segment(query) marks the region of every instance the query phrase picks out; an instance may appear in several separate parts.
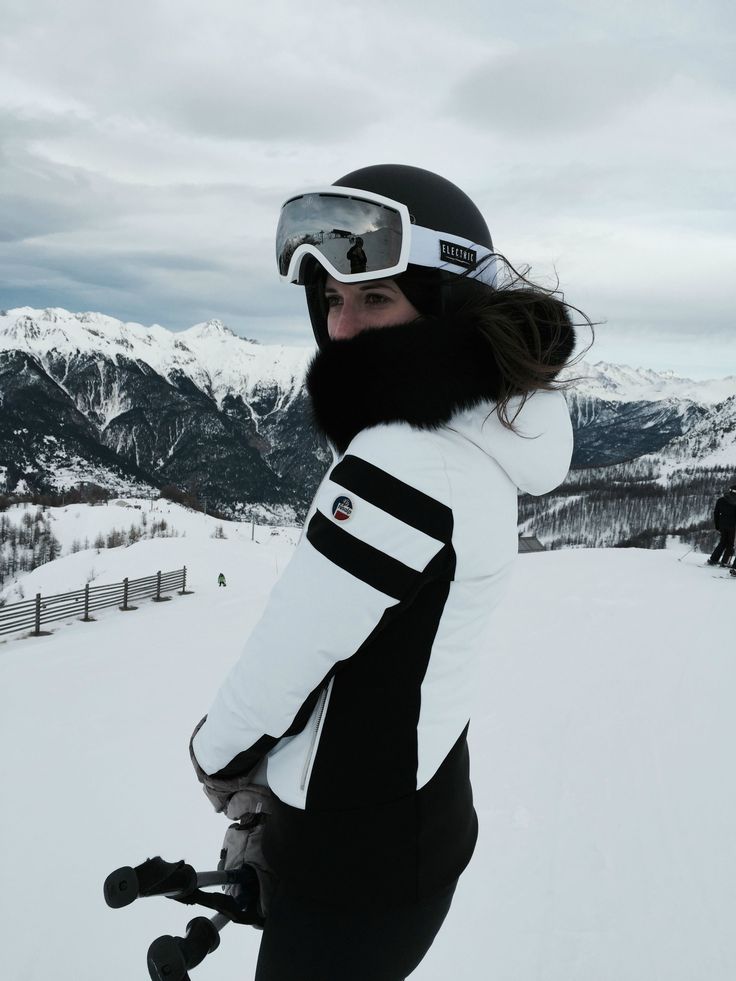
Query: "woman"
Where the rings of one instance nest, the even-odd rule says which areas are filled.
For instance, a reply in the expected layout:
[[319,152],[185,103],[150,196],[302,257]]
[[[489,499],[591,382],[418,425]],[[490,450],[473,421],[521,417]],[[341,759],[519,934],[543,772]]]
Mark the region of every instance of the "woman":
[[[502,288],[490,233],[479,210],[459,188],[435,174],[410,167],[383,165],[352,172],[325,191],[296,195],[283,206],[276,240],[281,277],[304,287],[318,349],[308,371],[307,386],[316,425],[336,450],[336,460],[316,493],[294,556],[273,590],[265,611],[192,742],[199,778],[225,800],[246,782],[267,783],[274,795],[263,850],[279,880],[266,917],[255,981],[402,981],[424,957],[448,912],[459,877],[473,855],[478,829],[469,776],[468,729],[488,616],[503,595],[517,552],[517,488],[536,495],[550,491],[566,477],[573,447],[567,403],[551,381],[574,352],[574,331],[563,303],[537,288]],[[344,247],[346,233],[361,240],[365,271],[355,272]]]

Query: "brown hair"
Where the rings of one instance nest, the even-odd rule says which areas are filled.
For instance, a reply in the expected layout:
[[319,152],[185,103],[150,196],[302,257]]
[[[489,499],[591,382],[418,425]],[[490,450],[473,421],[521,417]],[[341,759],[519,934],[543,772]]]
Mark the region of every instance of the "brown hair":
[[[595,340],[594,323],[582,311],[565,301],[563,295],[557,288],[550,290],[533,283],[527,278],[528,270],[521,274],[502,254],[494,253],[493,258],[504,267],[504,280],[501,285],[492,287],[466,274],[459,276],[414,266],[394,279],[420,313],[472,317],[492,348],[503,379],[495,410],[503,426],[512,429],[514,420],[534,390],[566,390],[579,379],[572,377],[560,382],[557,377],[562,370],[571,368],[590,350]],[[576,357],[572,357],[576,342],[575,329],[578,325],[590,327],[592,340]],[[520,395],[521,402],[513,417],[509,420],[509,401]],[[581,319],[576,321],[569,311],[574,311]]]

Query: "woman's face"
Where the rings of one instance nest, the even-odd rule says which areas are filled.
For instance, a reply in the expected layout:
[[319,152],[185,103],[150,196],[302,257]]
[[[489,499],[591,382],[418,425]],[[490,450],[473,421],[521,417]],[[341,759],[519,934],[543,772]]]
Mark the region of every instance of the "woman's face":
[[325,293],[328,309],[327,323],[330,340],[349,339],[367,328],[386,327],[415,320],[420,315],[392,279],[387,278],[352,284],[340,283],[328,274],[325,285]]

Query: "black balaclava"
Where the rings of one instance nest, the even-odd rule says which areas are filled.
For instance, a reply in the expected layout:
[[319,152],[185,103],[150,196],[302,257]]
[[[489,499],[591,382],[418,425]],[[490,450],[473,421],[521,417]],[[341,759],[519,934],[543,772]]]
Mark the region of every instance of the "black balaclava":
[[440,316],[446,312],[448,304],[447,299],[448,283],[440,270],[410,265],[405,272],[394,277],[394,282],[398,285],[402,292],[419,313],[424,316]]

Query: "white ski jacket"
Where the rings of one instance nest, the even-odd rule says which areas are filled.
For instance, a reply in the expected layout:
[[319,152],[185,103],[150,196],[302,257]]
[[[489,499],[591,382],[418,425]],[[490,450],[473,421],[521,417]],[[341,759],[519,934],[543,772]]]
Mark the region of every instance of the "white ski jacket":
[[[334,905],[415,902],[447,887],[470,862],[478,832],[469,776],[467,734],[473,705],[484,696],[478,689],[478,662],[488,651],[487,621],[506,590],[518,549],[517,489],[539,496],[564,480],[572,454],[572,427],[563,395],[537,391],[523,406],[511,431],[500,424],[493,401],[473,394],[473,378],[487,385],[489,350],[455,324],[437,326],[457,365],[434,349],[418,356],[414,344],[428,340],[415,324],[362,333],[313,363],[307,382],[317,422],[339,453],[317,490],[296,550],[192,744],[204,773],[224,778],[247,774],[268,784],[278,799],[267,828],[265,850],[272,867],[298,896]],[[422,391],[449,368],[460,383],[432,393],[432,407],[422,403]],[[419,377],[407,387],[406,364]],[[521,402],[511,402],[511,418]]]

